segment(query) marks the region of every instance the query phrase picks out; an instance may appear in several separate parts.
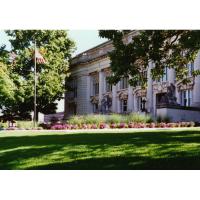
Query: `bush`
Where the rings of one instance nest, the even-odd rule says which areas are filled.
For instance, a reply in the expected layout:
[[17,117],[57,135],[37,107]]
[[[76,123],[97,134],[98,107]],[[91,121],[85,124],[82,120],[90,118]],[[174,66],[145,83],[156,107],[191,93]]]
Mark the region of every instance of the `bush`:
[[8,123],[4,122],[0,122],[0,130],[2,130],[8,128]]
[[90,114],[92,115],[84,115],[83,118],[84,123],[89,124],[95,124],[99,125],[101,123],[105,123],[106,121],[106,116],[104,115],[94,115]]
[[194,127],[195,125],[195,123],[193,122],[189,122],[189,127]]
[[55,116],[53,116],[53,118],[52,116],[50,120],[52,124],[54,124],[58,122],[59,121],[57,117]]
[[171,120],[169,116],[165,116],[163,117],[161,116],[157,116],[157,120],[156,120],[158,123],[165,122],[165,123],[169,123]]
[[[34,125],[33,121],[17,121],[16,124],[18,128],[23,129],[31,129],[35,128]],[[38,129],[39,126],[36,122],[36,126]]]
[[99,126],[100,129],[104,129],[108,127],[107,126],[105,123],[100,123]]
[[96,124],[92,124],[91,127],[91,129],[97,129],[98,128]]
[[80,126],[83,122],[84,124],[83,116],[79,116],[73,115],[75,116],[71,116],[68,121],[70,124],[76,124]]
[[119,114],[110,114],[112,115],[108,115],[106,118],[106,122],[111,124],[116,123],[116,124],[122,122],[123,120],[123,116]]
[[128,127],[126,123],[120,123],[118,127],[121,128],[127,128]]
[[138,123],[149,123],[153,121],[150,115],[142,114],[134,113],[132,113],[123,117],[125,117],[125,122],[127,123],[131,122]]
[[114,129],[112,128],[117,128],[117,124],[115,123],[111,123],[110,126],[110,128]]

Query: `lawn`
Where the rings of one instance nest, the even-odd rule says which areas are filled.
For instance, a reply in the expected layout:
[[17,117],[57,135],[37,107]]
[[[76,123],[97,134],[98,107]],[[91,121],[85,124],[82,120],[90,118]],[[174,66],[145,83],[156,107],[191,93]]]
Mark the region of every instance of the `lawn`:
[[147,131],[142,130],[138,131],[130,131],[126,130],[115,132],[104,131],[100,133],[95,131],[87,133],[87,132],[78,133],[56,132],[6,132],[0,131],[0,169],[85,169],[83,170],[91,169],[200,169],[200,129],[190,128],[192,129],[172,130],[159,130],[155,131],[151,130]]

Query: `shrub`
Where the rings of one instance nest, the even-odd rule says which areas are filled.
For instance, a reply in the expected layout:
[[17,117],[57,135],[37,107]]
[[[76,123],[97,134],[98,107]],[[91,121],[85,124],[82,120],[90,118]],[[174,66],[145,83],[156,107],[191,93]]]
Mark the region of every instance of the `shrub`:
[[2,122],[0,122],[0,130],[2,130],[8,128],[8,123],[4,122],[6,123]]
[[[34,124],[33,121],[17,121],[16,123],[18,128],[23,129],[30,129],[34,128]],[[38,123],[37,125],[36,123],[36,127],[39,127]]]
[[100,129],[104,129],[108,127],[107,126],[105,123],[100,123],[99,126]]
[[149,126],[149,128],[155,128],[156,126],[156,124],[154,123],[150,123]]
[[95,124],[99,125],[100,123],[104,123],[106,120],[106,116],[104,115],[96,115],[90,114],[92,115],[84,115],[83,118],[83,123],[88,124]]
[[134,122],[133,124],[132,122],[128,124],[129,129],[130,128],[134,128]]
[[42,127],[44,129],[50,129],[51,128],[51,124],[46,123],[42,123],[38,125],[40,126],[38,127]]
[[161,116],[157,116],[157,120],[156,118],[157,123],[161,123],[162,121],[162,117]]
[[167,125],[169,126],[167,127],[174,128],[176,127],[176,123],[168,123]]
[[169,123],[171,120],[169,116],[165,116],[164,118],[163,116],[163,121],[161,122]]
[[106,118],[106,122],[112,124],[113,123],[117,123],[115,124],[122,122],[123,120],[123,116],[119,114],[110,114],[112,115],[108,115]]
[[80,126],[83,122],[84,124],[83,116],[79,116],[73,115],[75,116],[71,116],[68,121],[68,123],[72,124],[76,124]]
[[120,123],[118,127],[121,128],[127,128],[128,127],[126,123]]
[[165,122],[165,123],[169,123],[171,120],[169,116],[165,116],[163,117],[161,116],[157,116],[157,120],[156,120],[158,123]]
[[81,127],[83,129],[87,129],[89,127],[85,124],[82,124]]
[[52,116],[50,120],[52,124],[54,124],[58,122],[59,121],[57,117],[53,116],[53,118]]
[[71,129],[75,129],[74,130],[79,128],[77,124],[73,124],[72,126],[71,124]]
[[130,123],[128,122],[141,123],[147,123],[152,122],[152,117],[151,119],[150,115],[142,114],[135,113],[131,113],[131,114],[125,116],[125,122]]
[[195,123],[193,122],[189,122],[189,127],[194,127],[195,125]]
[[91,129],[97,129],[98,128],[96,124],[92,124],[91,127]]
[[117,124],[116,123],[112,123],[111,125],[110,123],[110,128],[117,128]]
[[162,122],[158,125],[162,128],[166,128],[167,126],[167,124],[163,122]]
[[63,125],[61,124],[55,124],[51,126],[51,129],[54,130],[63,130]]

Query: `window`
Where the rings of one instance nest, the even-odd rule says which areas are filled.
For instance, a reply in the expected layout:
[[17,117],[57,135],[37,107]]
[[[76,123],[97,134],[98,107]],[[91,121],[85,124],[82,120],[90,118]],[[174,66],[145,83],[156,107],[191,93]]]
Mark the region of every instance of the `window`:
[[99,80],[95,77],[93,77],[93,95],[98,95],[99,93]]
[[74,79],[72,84],[73,92],[73,97],[76,98],[77,98],[77,80]]
[[127,100],[121,100],[121,110],[122,114],[123,112],[127,112]]
[[120,84],[120,89],[124,89],[128,88],[128,77],[123,77],[122,79],[121,77]]
[[98,104],[96,103],[94,104],[93,105],[93,113],[98,113]]
[[165,66],[164,73],[158,82],[162,82],[160,83],[165,82],[168,80],[168,73],[167,66],[166,68]]
[[183,90],[183,92],[182,90],[180,94],[181,96],[181,105],[183,106],[187,106],[187,107],[191,106],[192,102],[192,90]]
[[106,92],[111,92],[112,90],[112,84],[109,83],[106,77],[105,80],[106,85],[105,83],[106,87],[105,90],[106,88]]
[[147,111],[146,110],[146,99],[143,97],[138,97],[137,106],[137,110],[143,112]]
[[[144,80],[143,81],[146,79],[147,81],[147,71],[142,71],[144,72],[141,72],[142,77],[140,77]],[[136,86],[141,86],[142,84],[142,80],[138,80],[136,84]]]
[[192,76],[193,70],[194,72],[194,62],[192,62],[187,65],[188,69],[188,76]]

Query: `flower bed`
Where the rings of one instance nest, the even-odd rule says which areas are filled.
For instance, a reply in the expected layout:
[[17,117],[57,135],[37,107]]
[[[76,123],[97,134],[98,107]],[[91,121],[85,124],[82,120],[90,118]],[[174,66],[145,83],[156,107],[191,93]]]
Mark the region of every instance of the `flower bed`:
[[57,130],[68,130],[87,129],[113,129],[118,128],[116,129],[133,128],[140,128],[138,129],[145,128],[167,128],[186,127],[194,127],[196,123],[192,122],[185,122],[167,123],[162,122],[160,123],[152,123],[154,122],[148,123],[138,123],[132,122],[126,123],[122,122],[120,123],[113,123],[107,124],[109,123],[91,124],[69,124],[63,124],[59,123],[47,126],[45,127],[49,127],[45,129]]

